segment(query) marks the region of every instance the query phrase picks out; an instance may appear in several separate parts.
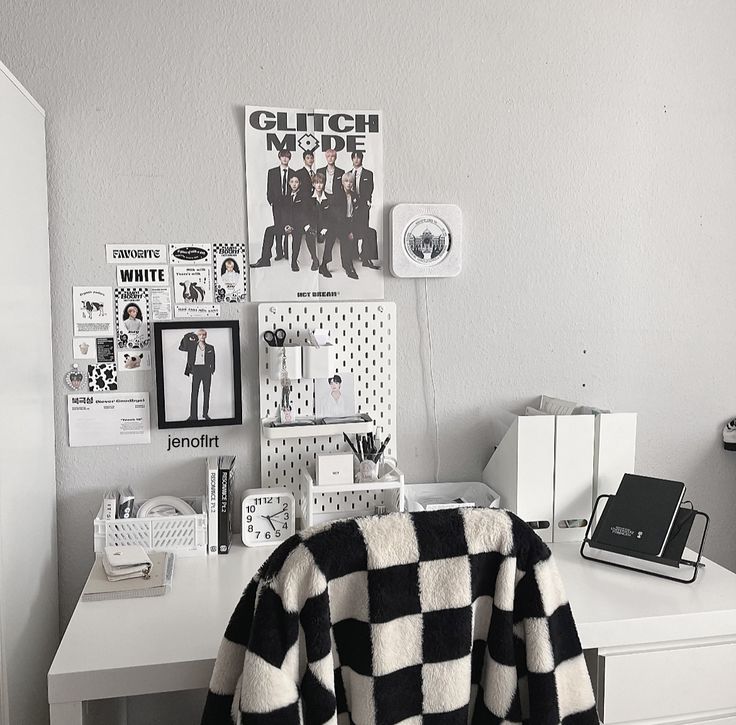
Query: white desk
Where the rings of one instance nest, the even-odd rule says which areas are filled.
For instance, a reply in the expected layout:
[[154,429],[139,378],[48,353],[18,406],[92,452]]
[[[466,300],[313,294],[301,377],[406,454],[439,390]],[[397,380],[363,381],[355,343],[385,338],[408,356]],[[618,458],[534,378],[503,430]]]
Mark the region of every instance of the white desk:
[[[577,543],[551,545],[572,606],[581,640],[593,672],[600,713],[605,723],[651,723],[664,724],[736,725],[736,687],[732,684],[736,665],[736,575],[709,561],[693,585],[678,584],[585,561],[579,556]],[[162,597],[99,602],[78,602],[48,675],[51,725],[80,725],[83,721],[82,701],[207,687],[217,650],[228,620],[246,584],[271,549],[248,549],[235,545],[228,556],[178,559],[172,592]]]
[[48,674],[48,691],[51,725],[78,725],[83,722],[82,701],[207,687],[219,645],[230,617],[246,585],[261,564],[274,549],[270,547],[250,549],[234,544],[229,555],[179,558],[175,563],[172,591],[161,597],[90,602],[78,602]]

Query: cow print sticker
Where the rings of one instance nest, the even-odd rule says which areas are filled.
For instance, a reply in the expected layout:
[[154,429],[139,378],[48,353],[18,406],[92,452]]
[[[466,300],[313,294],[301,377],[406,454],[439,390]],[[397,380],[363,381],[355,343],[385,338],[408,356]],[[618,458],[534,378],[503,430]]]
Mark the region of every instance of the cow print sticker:
[[103,364],[91,365],[88,366],[88,382],[89,390],[93,392],[110,392],[117,391],[118,387],[117,382],[117,367],[115,363],[101,363]]

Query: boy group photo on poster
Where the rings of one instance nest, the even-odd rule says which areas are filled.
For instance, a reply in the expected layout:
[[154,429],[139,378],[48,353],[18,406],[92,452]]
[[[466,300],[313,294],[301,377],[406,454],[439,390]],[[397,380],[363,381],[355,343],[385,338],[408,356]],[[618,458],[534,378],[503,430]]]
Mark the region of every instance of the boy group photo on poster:
[[290,261],[291,271],[300,271],[300,253],[304,244],[309,254],[310,271],[318,271],[323,277],[331,278],[335,269],[330,270],[336,244],[339,249],[341,265],[348,279],[360,279],[354,265],[358,261],[362,267],[379,270],[376,228],[371,228],[370,221],[374,184],[373,172],[363,166],[364,152],[352,151],[350,168],[346,171],[337,165],[338,152],[328,148],[324,153],[325,166],[317,168],[314,151],[303,151],[302,156],[303,165],[297,170],[291,169],[292,153],[288,150],[278,150],[278,166],[269,169],[267,179],[267,200],[271,208],[273,221],[265,230],[259,259],[249,266],[253,268],[269,267],[273,262]]
[[251,301],[382,299],[384,295],[383,250],[384,170],[381,111],[304,109],[245,106],[245,158],[249,279]]

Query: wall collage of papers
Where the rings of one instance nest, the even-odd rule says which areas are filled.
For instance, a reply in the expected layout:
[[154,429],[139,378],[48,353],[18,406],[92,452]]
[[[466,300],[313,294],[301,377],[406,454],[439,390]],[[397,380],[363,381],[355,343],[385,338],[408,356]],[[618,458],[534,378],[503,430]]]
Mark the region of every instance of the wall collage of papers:
[[[238,319],[231,306],[248,302],[382,299],[384,295],[383,183],[382,116],[379,111],[332,111],[245,106],[245,166],[247,206],[247,242],[105,243],[107,264],[115,266],[116,284],[73,286],[73,364],[67,373],[69,438],[71,447],[150,443],[150,391],[121,392],[142,386],[135,382],[118,385],[118,378],[138,371],[156,369],[159,428],[228,425],[241,423],[238,322],[212,322],[213,318]],[[190,392],[178,410],[174,409],[181,392]]]

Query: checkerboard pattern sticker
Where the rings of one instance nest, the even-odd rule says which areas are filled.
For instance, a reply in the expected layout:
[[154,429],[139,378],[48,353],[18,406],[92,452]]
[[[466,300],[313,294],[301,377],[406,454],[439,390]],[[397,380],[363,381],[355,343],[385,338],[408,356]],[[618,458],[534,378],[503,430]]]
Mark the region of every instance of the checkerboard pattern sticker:
[[150,345],[149,312],[149,294],[147,288],[115,288],[115,300],[117,324],[117,345],[120,350],[143,349],[148,349]]
[[239,244],[214,244],[213,249],[214,295],[216,303],[238,303],[247,301],[247,282],[244,247]]
[[514,725],[598,725],[594,697],[573,618],[549,549],[525,523],[505,510],[464,509],[381,516],[341,521],[300,532],[277,549],[248,586],[229,623],[215,665],[202,723],[206,725],[258,724],[263,725],[339,724],[352,725]]

